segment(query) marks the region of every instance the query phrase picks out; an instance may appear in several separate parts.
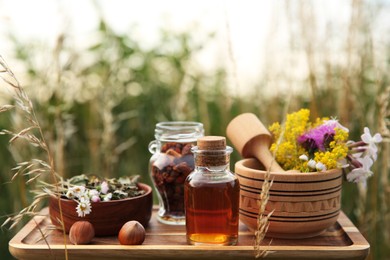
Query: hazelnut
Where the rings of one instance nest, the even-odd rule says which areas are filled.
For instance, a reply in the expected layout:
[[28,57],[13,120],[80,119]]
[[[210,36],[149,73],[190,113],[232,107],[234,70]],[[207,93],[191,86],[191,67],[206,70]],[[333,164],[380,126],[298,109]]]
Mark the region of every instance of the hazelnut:
[[91,242],[95,235],[94,227],[93,226],[90,222],[86,221],[76,221],[71,227],[69,233],[69,238],[71,243],[76,245],[87,244]]
[[140,245],[144,242],[145,236],[145,230],[143,226],[137,221],[127,221],[122,227],[119,232],[118,237],[120,244],[125,245]]

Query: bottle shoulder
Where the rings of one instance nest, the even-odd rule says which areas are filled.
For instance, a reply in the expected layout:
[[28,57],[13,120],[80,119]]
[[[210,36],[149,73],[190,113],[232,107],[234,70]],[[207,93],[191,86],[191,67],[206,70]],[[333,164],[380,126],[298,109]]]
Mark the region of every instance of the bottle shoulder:
[[217,172],[203,171],[196,170],[191,173],[187,176],[186,182],[191,184],[204,183],[238,183],[238,179],[233,172],[226,170],[227,171]]

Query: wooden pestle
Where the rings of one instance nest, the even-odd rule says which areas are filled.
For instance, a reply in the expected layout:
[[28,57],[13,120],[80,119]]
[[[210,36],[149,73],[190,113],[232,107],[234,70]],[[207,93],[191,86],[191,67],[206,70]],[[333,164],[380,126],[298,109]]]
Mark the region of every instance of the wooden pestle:
[[271,142],[271,135],[267,129],[258,118],[257,116],[251,113],[245,113],[236,117],[228,124],[227,129],[227,136],[234,146],[238,151],[244,158],[253,157],[257,159],[262,163],[266,170],[270,170],[272,172],[284,172],[283,168],[275,161],[269,149]]

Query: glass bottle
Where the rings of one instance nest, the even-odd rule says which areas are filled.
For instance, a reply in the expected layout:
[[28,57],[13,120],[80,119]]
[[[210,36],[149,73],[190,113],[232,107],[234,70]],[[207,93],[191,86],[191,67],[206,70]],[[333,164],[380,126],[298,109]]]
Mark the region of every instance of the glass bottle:
[[187,243],[197,245],[236,245],[238,238],[239,212],[239,182],[237,178],[229,169],[230,155],[234,149],[226,145],[226,141],[225,137],[215,136],[207,136],[198,139],[197,146],[192,148],[195,159],[195,169],[187,178],[185,184],[185,199]]
[[190,149],[195,145],[198,138],[204,135],[203,124],[196,122],[188,122],[174,121],[172,122],[161,122],[156,124],[155,133],[155,140],[149,144],[149,151],[153,154],[149,163],[149,171],[155,188],[157,192],[159,203],[159,210],[157,215],[157,219],[164,224],[179,225],[185,225],[184,196],[184,182],[186,178],[194,169],[194,157]]

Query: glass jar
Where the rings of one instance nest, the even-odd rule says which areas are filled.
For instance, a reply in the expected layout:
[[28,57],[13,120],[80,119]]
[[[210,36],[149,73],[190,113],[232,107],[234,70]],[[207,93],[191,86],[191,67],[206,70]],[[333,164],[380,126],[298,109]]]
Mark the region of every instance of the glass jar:
[[185,184],[186,235],[188,244],[199,245],[236,245],[238,240],[239,212],[239,199],[240,187],[238,179],[229,169],[230,155],[234,149],[226,145],[226,141],[225,137],[215,136],[207,136],[198,139],[197,146],[192,148],[195,158],[195,169],[187,178]]
[[194,158],[191,149],[196,143],[196,140],[204,135],[203,124],[196,122],[188,122],[174,121],[172,122],[161,122],[156,124],[155,133],[155,140],[149,144],[149,151],[153,154],[150,160],[149,169],[152,181],[157,192],[159,203],[159,210],[157,215],[157,219],[164,224],[179,225],[185,225],[184,196],[184,182],[186,178],[194,169]]

